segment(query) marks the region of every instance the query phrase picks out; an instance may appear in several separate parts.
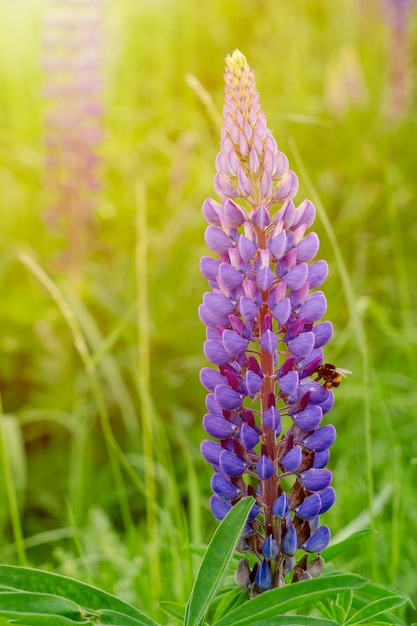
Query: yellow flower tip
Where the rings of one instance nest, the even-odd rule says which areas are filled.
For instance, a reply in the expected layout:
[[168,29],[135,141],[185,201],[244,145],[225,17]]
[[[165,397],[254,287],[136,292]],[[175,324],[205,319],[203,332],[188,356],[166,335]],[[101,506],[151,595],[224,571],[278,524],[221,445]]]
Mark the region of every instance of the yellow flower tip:
[[226,56],[226,68],[233,74],[239,76],[243,72],[249,72],[249,66],[247,62],[246,57],[237,49],[232,53],[234,54]]

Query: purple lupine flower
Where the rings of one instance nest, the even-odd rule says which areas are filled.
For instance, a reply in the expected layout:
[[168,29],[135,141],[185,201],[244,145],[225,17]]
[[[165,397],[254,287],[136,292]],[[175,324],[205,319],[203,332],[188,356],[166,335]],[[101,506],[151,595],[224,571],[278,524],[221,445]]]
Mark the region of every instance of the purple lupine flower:
[[297,580],[319,575],[324,564],[320,557],[308,563],[306,554],[324,551],[330,539],[330,529],[319,522],[319,515],[330,509],[335,500],[331,471],[325,468],[336,433],[332,424],[321,424],[333,404],[332,388],[339,376],[334,367],[323,363],[323,347],[332,337],[332,324],[320,321],[326,311],[326,297],[319,288],[328,276],[326,261],[313,261],[319,249],[319,239],[316,233],[305,234],[315,219],[315,208],[308,199],[296,207],[292,199],[297,191],[297,179],[267,126],[254,82],[253,73],[242,54],[237,50],[226,59],[224,121],[214,183],[220,202],[210,198],[203,203],[203,215],[209,223],[204,240],[216,258],[203,256],[200,267],[210,286],[199,309],[200,318],[207,327],[204,353],[215,368],[203,367],[200,380],[208,392],[206,403],[209,412],[204,416],[203,425],[208,434],[216,440],[204,440],[201,447],[203,456],[213,467],[211,508],[215,518],[220,520],[243,496],[252,495],[256,501],[249,516],[244,535],[245,544],[259,560],[251,571],[245,559],[238,569],[237,583],[242,586],[251,586],[253,594]]
[[416,0],[385,0],[385,11],[388,28],[388,39],[387,62],[388,72],[385,108],[387,116],[393,120],[398,120],[406,113],[410,106],[413,89],[414,69],[412,47],[412,15],[416,7]]
[[50,223],[59,227],[67,244],[65,255],[70,268],[77,267],[91,244],[91,230],[93,213],[97,205],[100,182],[99,169],[100,163],[97,147],[102,138],[102,121],[103,107],[101,67],[102,55],[101,29],[103,0],[57,0],[45,17],[43,43],[44,94],[46,98],[45,133],[46,155],[46,188],[49,207],[47,218]]

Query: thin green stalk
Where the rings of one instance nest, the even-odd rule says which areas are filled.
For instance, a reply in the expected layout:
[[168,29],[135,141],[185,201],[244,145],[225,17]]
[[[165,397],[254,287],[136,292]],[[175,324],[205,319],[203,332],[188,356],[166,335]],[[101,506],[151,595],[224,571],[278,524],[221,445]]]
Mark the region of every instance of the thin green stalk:
[[[359,352],[362,360],[362,379],[364,392],[364,418],[363,422],[365,439],[366,474],[368,489],[368,502],[371,524],[374,524],[374,484],[372,468],[373,464],[372,457],[372,431],[369,390],[370,386],[370,371],[369,354],[365,328],[362,317],[357,306],[357,299],[351,278],[333,228],[318,194],[309,176],[295,142],[291,140],[291,146],[296,163],[307,189],[308,194],[316,206],[318,216],[322,223],[333,250],[340,276],[342,286],[351,321],[355,330],[354,334]],[[376,566],[374,537],[372,538],[371,547],[372,552],[371,557],[374,579],[376,576]]]
[[70,502],[67,498],[66,505],[67,512],[70,525],[73,532],[72,538],[74,542],[76,550],[85,570],[88,582],[93,585],[95,581],[94,580],[89,564],[82,546],[81,538],[72,507]]
[[27,561],[19,510],[14,483],[4,438],[4,429],[3,414],[1,396],[0,397],[0,451],[5,481],[6,495],[9,507],[15,545],[19,560],[20,565],[27,566]]
[[111,430],[109,417],[97,374],[96,368],[78,322],[63,295],[56,285],[36,261],[24,253],[19,253],[19,258],[38,279],[56,303],[69,327],[73,338],[74,344],[87,373],[89,380],[107,447],[108,453],[119,501],[120,508],[125,528],[130,531],[133,525],[129,506],[120,467],[121,455],[123,456]]
[[146,495],[146,516],[148,537],[152,566],[149,570],[150,574],[151,584],[155,597],[159,596],[161,581],[158,541],[158,521],[155,504],[157,499],[157,494],[155,476],[155,459],[154,454],[155,446],[154,415],[150,391],[150,376],[151,368],[149,330],[148,267],[148,251],[146,190],[144,184],[138,183],[136,187],[136,265],[137,299],[138,349],[138,365],[137,369],[139,397],[141,409],[142,431],[142,445],[144,461],[144,479]]

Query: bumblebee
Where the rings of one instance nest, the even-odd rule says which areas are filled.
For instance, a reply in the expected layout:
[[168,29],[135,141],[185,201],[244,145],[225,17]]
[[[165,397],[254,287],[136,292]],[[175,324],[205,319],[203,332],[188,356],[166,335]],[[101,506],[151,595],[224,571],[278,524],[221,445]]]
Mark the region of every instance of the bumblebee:
[[342,380],[347,374],[353,373],[349,370],[335,367],[333,364],[328,363],[324,363],[318,367],[315,371],[317,374],[315,381],[317,382],[323,379],[323,386],[327,389],[337,388],[340,384]]

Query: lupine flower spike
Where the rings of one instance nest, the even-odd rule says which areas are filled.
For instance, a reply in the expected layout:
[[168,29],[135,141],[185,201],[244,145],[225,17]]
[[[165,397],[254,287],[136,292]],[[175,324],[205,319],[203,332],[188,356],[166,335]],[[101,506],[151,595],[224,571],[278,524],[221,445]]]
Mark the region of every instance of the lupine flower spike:
[[203,203],[203,214],[209,224],[205,234],[206,245],[216,257],[204,256],[201,260],[201,272],[207,278],[210,289],[204,296],[198,313],[206,327],[205,357],[216,367],[204,367],[199,377],[208,392],[203,426],[211,438],[202,442],[202,455],[213,467],[211,509],[215,518],[221,520],[235,503],[248,494],[256,498],[240,543],[240,550],[252,552],[258,560],[250,570],[247,559],[240,560],[235,580],[241,587],[251,587],[251,595],[286,584],[320,575],[324,562],[320,555],[330,541],[330,529],[318,520],[335,502],[331,471],[325,469],[336,434],[333,424],[322,425],[323,417],[333,407],[333,394],[327,377],[323,385],[323,347],[332,337],[332,323],[321,320],[326,311],[326,297],[319,288],[328,276],[328,266],[324,260],[313,261],[319,249],[319,239],[315,232],[305,233],[315,220],[315,206],[306,199],[297,208],[292,200],[298,189],[297,178],[266,125],[252,71],[243,55],[238,50],[226,58],[224,120],[214,182],[220,202],[210,198]]

